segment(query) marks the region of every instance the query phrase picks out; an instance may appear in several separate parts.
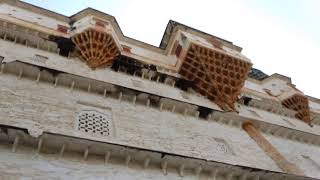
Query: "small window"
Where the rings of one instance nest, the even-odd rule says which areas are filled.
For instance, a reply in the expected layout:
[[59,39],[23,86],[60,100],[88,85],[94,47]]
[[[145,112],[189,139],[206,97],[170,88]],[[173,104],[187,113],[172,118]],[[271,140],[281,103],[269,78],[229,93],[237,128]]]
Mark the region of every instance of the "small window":
[[105,136],[109,136],[111,133],[112,122],[111,119],[111,114],[103,114],[99,112],[95,111],[81,111],[78,115],[78,130],[92,135]]
[[60,32],[64,33],[68,33],[68,27],[62,25],[58,25],[57,31],[58,30]]
[[101,21],[96,21],[96,26],[103,27],[104,29],[105,25],[102,21]]
[[131,47],[123,45],[122,44],[123,51],[129,53],[131,53]]
[[36,62],[45,63],[48,59],[48,57],[40,55],[35,55],[34,59]]
[[104,21],[97,18],[93,18],[94,22],[95,20],[95,25],[101,27],[105,28],[109,23]]
[[179,58],[182,50],[182,46],[179,44],[178,44],[176,49],[175,52],[176,57]]
[[247,106],[248,106],[250,102],[252,99],[251,97],[243,96],[240,98],[243,100],[243,104]]

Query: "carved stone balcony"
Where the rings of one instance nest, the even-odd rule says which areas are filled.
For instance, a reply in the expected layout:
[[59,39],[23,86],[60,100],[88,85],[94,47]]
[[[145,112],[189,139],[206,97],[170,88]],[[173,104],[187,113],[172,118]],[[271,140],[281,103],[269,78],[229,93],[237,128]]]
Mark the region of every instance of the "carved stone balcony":
[[79,57],[83,60],[92,68],[96,68],[102,66],[106,66],[111,65],[114,58],[120,54],[120,52],[111,34],[104,32],[97,31],[93,29],[88,29],[83,32],[79,33],[72,37],[72,41],[74,42],[76,46],[79,51]]
[[303,95],[299,94],[295,94],[283,100],[282,103],[283,105],[289,109],[296,111],[296,115],[295,113],[296,118],[300,119],[309,124],[311,123],[310,109],[309,106],[308,98]]
[[191,43],[184,59],[181,67],[179,73],[186,79],[194,82],[194,89],[202,95],[206,97],[217,104],[223,109],[229,111],[235,110],[234,104],[238,97],[243,86],[248,73],[251,67],[251,63],[242,60],[231,56],[226,53],[223,53],[210,48],[205,47],[194,43]]

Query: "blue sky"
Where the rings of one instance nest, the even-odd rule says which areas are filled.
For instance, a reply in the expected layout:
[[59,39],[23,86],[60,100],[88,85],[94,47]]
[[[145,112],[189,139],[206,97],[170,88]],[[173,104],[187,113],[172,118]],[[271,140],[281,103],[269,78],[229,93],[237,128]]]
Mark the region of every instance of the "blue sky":
[[157,46],[159,45],[166,25],[170,19],[172,19],[195,28],[231,41],[243,48],[243,53],[252,60],[254,67],[258,68],[270,75],[275,72],[291,77],[296,87],[309,95],[320,98],[320,83],[318,83],[320,59],[320,0],[223,0],[163,0],[159,1],[145,0],[138,0],[134,1],[124,0],[64,0],[24,0],[26,2],[58,12],[65,15],[69,16],[87,7],[91,7],[115,16],[121,28],[125,35],[148,43]]

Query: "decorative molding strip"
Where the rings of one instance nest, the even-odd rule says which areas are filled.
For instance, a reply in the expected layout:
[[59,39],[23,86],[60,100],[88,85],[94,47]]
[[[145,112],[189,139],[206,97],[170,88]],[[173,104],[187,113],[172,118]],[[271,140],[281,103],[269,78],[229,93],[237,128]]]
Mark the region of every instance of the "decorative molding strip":
[[[44,133],[41,137],[35,138],[27,134],[23,133],[23,131],[12,127],[6,127],[7,134],[3,131],[0,132],[0,138],[7,137],[5,141],[0,141],[4,145],[13,142],[14,152],[22,153],[31,147],[36,149],[35,153],[42,156],[46,156],[46,154],[41,153],[41,149],[51,149],[53,154],[52,155],[56,154],[58,159],[63,159],[67,160],[71,158],[76,161],[83,163],[90,160],[90,156],[94,155],[96,160],[98,156],[107,167],[108,163],[122,165],[131,168],[140,168],[147,170],[152,164],[152,167],[159,167],[158,170],[163,172],[164,176],[169,173],[176,172],[181,177],[193,176],[198,177],[200,176],[215,179],[225,179],[234,180],[239,178],[243,180],[256,179],[267,179],[271,177],[276,178],[282,178],[284,177],[289,180],[306,180],[312,178],[301,177],[294,175],[267,171],[247,168],[210,161],[203,159],[198,159],[172,154],[162,154],[161,152],[157,152],[128,147],[112,144],[104,143],[82,139],[74,137],[69,137],[53,134]],[[30,147],[28,148],[22,148],[19,151],[18,142],[21,141],[20,146]],[[38,146],[34,147],[34,142],[38,142]],[[23,135],[23,139],[19,137]],[[82,151],[82,155],[78,153]]]
[[[184,102],[180,102],[175,100],[164,98],[159,97],[142,92],[140,93],[148,95],[144,98],[140,98],[136,95],[132,95],[131,91],[127,93],[127,89],[109,84],[103,83],[108,89],[102,88],[101,92],[93,91],[93,89],[96,89],[95,85],[97,85],[92,81],[85,81],[85,78],[79,77],[73,75],[67,74],[61,72],[62,76],[56,76],[52,81],[43,78],[39,78],[39,73],[35,73],[32,77],[26,77],[29,78],[34,79],[40,83],[49,81],[47,82],[53,83],[53,87],[61,86],[66,87],[67,84],[63,84],[62,82],[71,82],[70,87],[75,90],[83,90],[83,92],[91,93],[95,94],[98,93],[104,98],[114,98],[119,100],[119,102],[125,101],[128,103],[132,103],[135,105],[140,105],[145,106],[149,108],[156,108],[163,112],[167,112],[180,114],[187,117],[192,117],[197,119],[206,120],[212,120],[218,123],[224,124],[228,126],[237,128],[241,129],[241,125],[246,119],[246,117],[240,117],[237,113],[233,112],[222,112],[208,109],[208,113],[204,116],[199,110],[200,106],[196,106],[198,110],[191,109],[188,107],[190,104]],[[320,140],[318,135],[313,134],[309,132],[305,132],[301,131],[295,129],[295,127],[290,128],[284,127],[274,124],[269,123],[264,121],[252,119],[256,127],[262,132],[287,139],[311,144],[320,145]],[[21,68],[16,68],[17,64],[14,65],[14,69],[9,67],[11,63],[2,64],[3,69],[2,69],[4,73],[9,73],[19,77],[20,72]],[[85,89],[83,89],[79,86],[75,86],[75,81],[71,79],[83,80],[88,83],[91,87],[91,91],[87,92],[87,85]],[[176,103],[181,103],[185,107],[182,111],[177,109]],[[154,97],[165,99],[171,101],[155,101]],[[62,80],[64,78],[70,78],[72,81],[66,79]],[[19,64],[23,67],[24,63]],[[135,91],[136,94],[139,91]],[[25,76],[22,75],[21,78]],[[101,87],[101,84],[98,85]],[[45,73],[38,71],[41,73]]]

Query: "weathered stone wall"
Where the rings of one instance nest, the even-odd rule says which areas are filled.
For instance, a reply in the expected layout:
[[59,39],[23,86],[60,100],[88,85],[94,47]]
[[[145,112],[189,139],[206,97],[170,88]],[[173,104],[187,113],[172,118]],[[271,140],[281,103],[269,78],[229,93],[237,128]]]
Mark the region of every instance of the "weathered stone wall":
[[[155,180],[172,179],[177,179],[194,180],[199,178],[192,173],[186,173],[184,177],[180,177],[178,173],[171,171],[171,170],[165,175],[157,168],[152,168],[144,169],[140,166],[133,166],[127,167],[122,164],[116,164],[110,163],[106,164],[99,158],[92,156],[85,162],[73,155],[67,157],[59,160],[56,155],[44,154],[35,154],[32,149],[20,147],[18,152],[13,153],[6,146],[0,145],[0,179],[5,180],[32,179],[36,180],[51,179],[61,179],[76,180],[80,179],[87,180],[87,179],[98,180],[132,180],[151,179]],[[200,179],[208,179],[208,177],[204,176]]]
[[[33,134],[38,134],[42,131],[50,132],[79,137],[148,149],[215,161],[276,171],[281,171],[276,165],[256,144],[244,131],[239,128],[232,127],[212,121],[208,121],[189,116],[185,116],[140,105],[133,105],[131,102],[121,101],[111,98],[105,98],[101,95],[96,95],[81,91],[67,89],[63,87],[54,87],[53,84],[38,83],[24,79],[19,80],[15,77],[10,75],[2,74],[0,77],[0,100],[0,123],[27,128]],[[112,115],[113,133],[109,136],[91,136],[76,129],[76,121],[77,113],[81,110],[95,110],[101,113],[107,113],[111,107]]]
[[51,29],[55,29],[59,26],[58,25],[68,26],[67,27],[70,25],[66,22],[60,21],[56,19],[52,18],[48,16],[41,15],[34,12],[17,7],[11,5],[5,4],[0,4],[0,9],[2,16],[6,14],[12,17],[13,18],[19,19],[23,21],[32,23],[37,24]]
[[311,177],[318,178],[320,177],[320,163],[319,146],[307,145],[304,143],[299,142],[295,141],[289,141],[278,137],[267,135],[266,134],[264,135],[273,146],[283,155],[291,162],[297,165],[300,169],[304,171],[305,174]]

